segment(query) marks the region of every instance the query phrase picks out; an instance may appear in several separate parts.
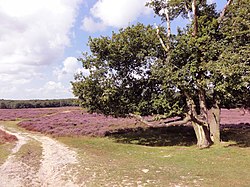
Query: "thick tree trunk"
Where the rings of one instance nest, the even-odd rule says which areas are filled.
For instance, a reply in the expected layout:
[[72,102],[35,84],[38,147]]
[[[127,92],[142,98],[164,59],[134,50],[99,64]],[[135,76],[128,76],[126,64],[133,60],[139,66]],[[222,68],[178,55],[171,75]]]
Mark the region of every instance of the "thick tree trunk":
[[[208,122],[207,124],[206,119],[199,119],[199,116],[197,115],[196,106],[194,101],[186,92],[185,94],[187,98],[187,102],[189,109],[189,113],[191,117],[191,122],[195,132],[197,140],[197,146],[200,148],[206,148],[213,144],[213,143],[210,137],[210,132]],[[207,114],[207,110],[206,107],[204,94],[203,92],[199,92],[200,111],[202,115],[201,114],[201,118],[206,118]]]
[[200,148],[207,148],[212,145],[212,142],[210,138],[210,133],[208,127],[204,126],[202,126],[194,122],[192,122],[192,125],[194,129],[196,135],[197,141],[197,146]]
[[208,120],[210,128],[210,135],[211,139],[214,143],[215,144],[220,144],[220,109],[218,105],[216,103],[209,111],[209,115],[207,116],[209,116]]

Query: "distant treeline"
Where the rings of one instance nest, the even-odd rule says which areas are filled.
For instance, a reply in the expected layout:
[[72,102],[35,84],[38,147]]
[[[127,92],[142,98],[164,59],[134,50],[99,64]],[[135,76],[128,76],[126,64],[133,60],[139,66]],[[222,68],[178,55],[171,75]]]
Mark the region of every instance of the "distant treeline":
[[0,109],[11,109],[30,108],[39,108],[54,107],[58,107],[75,106],[79,106],[77,99],[62,99],[44,100],[8,100],[0,99]]

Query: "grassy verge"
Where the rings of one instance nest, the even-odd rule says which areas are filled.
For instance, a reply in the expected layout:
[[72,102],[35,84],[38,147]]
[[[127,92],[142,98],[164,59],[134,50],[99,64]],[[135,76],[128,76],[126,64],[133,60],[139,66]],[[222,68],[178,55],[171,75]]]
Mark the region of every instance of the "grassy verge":
[[[16,153],[16,157],[23,163],[24,163],[28,165],[32,165],[35,170],[39,169],[40,162],[42,154],[42,149],[41,144],[36,141],[29,141],[28,143],[22,146],[20,150]],[[11,152],[11,149],[14,148],[15,144],[15,142],[11,143],[9,143],[0,145],[0,164],[3,164]],[[4,126],[7,130],[13,131],[29,132],[24,129],[18,126],[19,121],[7,121],[1,122],[0,120],[0,124]]]
[[237,147],[212,147],[209,149],[199,150],[194,146],[187,147],[183,146],[159,147],[152,147],[129,144],[116,143],[114,140],[106,138],[79,138],[65,137],[58,140],[72,147],[77,148],[82,161],[82,166],[79,170],[81,178],[78,183],[84,182],[89,186],[150,186],[237,186],[249,186],[250,176],[250,149]]
[[[0,165],[2,165],[6,160],[11,153],[11,151],[14,147],[15,146],[15,142],[10,142],[12,143],[0,143]],[[0,120],[0,125],[6,125],[8,123],[14,123],[12,122],[1,122]]]
[[0,121],[0,125],[2,125],[8,130],[15,129],[22,132],[25,132],[25,129],[22,128],[17,125],[20,121]]
[[42,156],[42,147],[40,143],[36,141],[32,140],[33,141],[30,141],[26,144],[22,146],[18,152],[16,154],[17,159],[21,162],[27,165],[28,166],[32,166],[32,168],[34,171],[38,171],[40,167]]
[[14,147],[15,143],[9,143],[5,144],[0,144],[0,165],[2,165],[11,153],[12,148]]

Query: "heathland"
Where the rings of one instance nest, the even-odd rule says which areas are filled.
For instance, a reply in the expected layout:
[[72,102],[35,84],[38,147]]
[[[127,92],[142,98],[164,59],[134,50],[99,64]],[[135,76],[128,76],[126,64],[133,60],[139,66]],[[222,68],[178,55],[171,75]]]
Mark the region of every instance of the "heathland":
[[148,127],[135,119],[131,118],[115,118],[97,114],[89,114],[84,110],[77,107],[66,107],[62,108],[26,109],[6,109],[0,110],[1,131],[6,131],[0,134],[0,163],[1,185],[8,186],[14,185],[19,186],[39,186],[43,185],[52,186],[58,185],[63,186],[67,185],[76,186],[212,186],[248,186],[250,178],[250,147],[250,114],[237,109],[231,110],[223,109],[221,113],[221,135],[222,141],[221,145],[201,150],[196,147],[195,133],[190,125],[163,127]]

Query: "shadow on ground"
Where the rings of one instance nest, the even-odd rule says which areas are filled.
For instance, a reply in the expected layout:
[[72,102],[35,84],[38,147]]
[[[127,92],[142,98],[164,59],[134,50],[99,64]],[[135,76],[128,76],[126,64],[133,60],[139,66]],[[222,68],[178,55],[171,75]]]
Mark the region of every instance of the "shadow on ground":
[[[134,144],[150,146],[191,146],[196,144],[196,140],[194,131],[191,126],[172,126],[168,127],[164,127],[156,128],[158,127],[142,128],[120,129],[115,132],[110,132],[105,135],[112,138],[117,142],[121,143]],[[221,135],[222,141],[233,141],[237,143],[233,145],[236,145],[242,147],[250,147],[250,123],[243,123],[235,125],[233,124],[221,125]]]
[[250,123],[242,123],[238,124],[231,124],[221,125],[221,135],[222,141],[228,142],[226,141],[232,141],[236,142],[236,144],[232,144],[233,146],[246,147],[250,147]]

